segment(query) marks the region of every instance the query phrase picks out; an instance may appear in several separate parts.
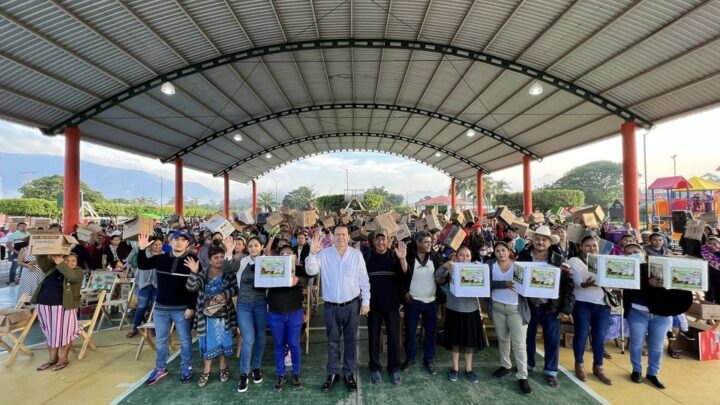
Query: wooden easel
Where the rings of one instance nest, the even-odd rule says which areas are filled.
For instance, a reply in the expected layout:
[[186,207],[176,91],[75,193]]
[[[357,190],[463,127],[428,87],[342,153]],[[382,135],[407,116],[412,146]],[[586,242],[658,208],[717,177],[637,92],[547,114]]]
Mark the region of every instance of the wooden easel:
[[95,310],[91,319],[80,322],[81,334],[83,338],[83,342],[77,359],[82,361],[89,346],[92,351],[96,351],[96,346],[92,341],[92,336],[95,331],[95,326],[102,310],[107,291],[102,290],[99,295]]
[[[13,363],[19,351],[22,351],[30,357],[34,356],[34,353],[26,346],[23,343],[37,316],[37,312],[35,308],[31,308],[32,315],[25,325],[10,330],[6,332],[0,332],[0,346],[7,350],[9,354],[5,367],[10,367]],[[30,297],[26,294],[22,294],[16,304],[15,309],[19,309],[23,308]],[[2,339],[6,338],[10,341],[10,345]],[[19,332],[19,337],[14,335]]]

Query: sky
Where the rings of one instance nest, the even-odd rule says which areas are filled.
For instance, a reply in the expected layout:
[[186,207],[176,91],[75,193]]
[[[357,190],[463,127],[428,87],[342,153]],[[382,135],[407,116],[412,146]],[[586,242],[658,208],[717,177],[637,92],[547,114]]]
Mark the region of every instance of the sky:
[[[447,192],[450,178],[431,168],[416,162],[398,157],[376,153],[344,152],[311,157],[280,168],[258,180],[258,191],[278,192],[279,200],[287,192],[303,185],[312,186],[319,195],[341,193],[345,188],[347,167],[350,188],[364,189],[374,186],[384,186],[391,192],[401,194],[413,203],[426,195],[436,196]],[[637,133],[638,171],[643,175],[643,136],[647,137],[647,173],[648,183],[659,177],[673,176],[672,155],[676,155],[677,173],[687,178],[715,171],[720,165],[720,107],[659,123],[649,131],[639,129]],[[538,186],[545,179],[558,178],[572,168],[594,160],[608,160],[618,162],[623,158],[619,134],[610,138],[544,158],[541,162],[532,162],[533,187]],[[64,140],[62,136],[46,137],[36,129],[0,120],[0,152],[64,155]],[[81,142],[81,160],[113,167],[130,168],[169,178],[174,177],[174,165],[162,164],[159,160],[131,154],[88,142]],[[223,186],[222,178],[214,178],[211,174],[185,169],[184,181],[197,182],[221,193]],[[514,192],[522,190],[522,169],[519,165],[492,173],[491,178],[508,180]],[[249,197],[252,187],[236,182],[231,182],[231,198]],[[32,169],[32,162],[28,161],[28,169]]]

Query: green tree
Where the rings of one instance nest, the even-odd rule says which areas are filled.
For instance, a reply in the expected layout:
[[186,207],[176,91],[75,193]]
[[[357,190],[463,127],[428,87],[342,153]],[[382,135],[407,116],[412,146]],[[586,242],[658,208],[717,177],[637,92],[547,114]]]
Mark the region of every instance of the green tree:
[[345,207],[347,203],[345,202],[343,194],[339,194],[335,195],[330,195],[320,196],[315,199],[317,209],[320,211],[336,212],[340,209]]
[[[486,174],[483,178],[483,198],[486,204],[495,204],[495,197],[500,194],[505,193],[510,190],[510,184],[504,179],[496,180]],[[475,177],[467,180],[459,182],[456,187],[457,196],[467,201],[477,201],[477,181]]]
[[708,172],[699,177],[701,177],[707,180],[714,181],[712,182],[720,183],[720,176]]
[[367,210],[376,210],[380,209],[384,201],[384,197],[381,195],[369,193],[365,192],[364,197],[363,204]]
[[298,188],[287,193],[283,199],[282,204],[284,206],[295,209],[303,209],[308,208],[313,205],[316,197],[316,193],[312,187],[302,186]]
[[[19,190],[23,198],[37,198],[47,200],[55,201],[58,193],[64,191],[64,177],[59,175],[47,176],[36,179],[22,186]],[[80,188],[84,195],[84,200],[93,203],[105,201],[104,196],[99,192],[92,189],[84,182],[80,182]]]
[[[578,190],[536,190],[532,192],[533,200],[533,209],[544,212],[554,207],[563,207],[582,206],[584,203],[584,195],[582,191]],[[523,206],[523,193],[518,192],[516,193],[505,193],[496,195],[496,203],[499,205],[505,205],[511,210],[519,214],[522,210]]]
[[400,194],[391,193],[382,186],[373,186],[365,191],[366,194],[371,194],[378,195],[383,197],[383,205],[388,208],[396,207],[402,205],[404,201],[404,197]]
[[606,209],[615,199],[621,198],[622,193],[623,177],[622,164],[608,161],[595,161],[574,168],[569,171],[547,188],[550,189],[581,190],[584,194],[586,203],[593,205],[599,205]]
[[270,192],[262,192],[258,193],[258,198],[257,200],[258,206],[263,208],[268,206],[273,207],[277,207],[276,199],[274,194]]

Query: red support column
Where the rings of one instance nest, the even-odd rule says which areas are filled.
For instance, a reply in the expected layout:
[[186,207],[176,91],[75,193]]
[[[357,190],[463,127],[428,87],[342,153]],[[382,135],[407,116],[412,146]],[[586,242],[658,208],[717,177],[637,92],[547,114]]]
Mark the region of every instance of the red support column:
[[454,178],[452,178],[451,181],[450,192],[451,210],[454,212],[456,208],[456,193],[457,195],[456,188],[456,182]]
[[623,181],[624,203],[624,213],[625,221],[631,224],[634,230],[639,230],[639,206],[636,143],[635,134],[636,124],[633,122],[624,122],[621,127],[623,159]]
[[230,204],[230,182],[229,173],[226,171],[223,175],[224,183],[224,212],[227,219],[231,219]]
[[257,202],[257,185],[255,180],[252,180],[252,206],[253,216],[257,216],[258,211]]
[[526,217],[533,213],[532,204],[532,196],[531,177],[531,173],[530,166],[531,160],[530,156],[525,155],[523,158],[523,216]]
[[483,175],[482,171],[477,171],[476,177],[477,189],[476,187],[477,210],[477,214],[478,218],[482,218],[484,214],[483,209],[484,204],[483,183]]
[[69,234],[75,231],[76,227],[80,220],[80,132],[79,128],[71,128],[69,127],[65,129],[65,151],[64,184],[63,229],[65,234]]
[[175,211],[176,215],[180,216],[184,216],[184,206],[183,183],[183,160],[179,158],[174,161],[175,163]]

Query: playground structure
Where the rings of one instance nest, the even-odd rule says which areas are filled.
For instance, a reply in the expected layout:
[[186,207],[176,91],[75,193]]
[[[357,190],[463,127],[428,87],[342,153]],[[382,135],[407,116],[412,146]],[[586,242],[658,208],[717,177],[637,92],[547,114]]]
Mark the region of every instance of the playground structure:
[[645,209],[650,208],[651,222],[659,225],[665,229],[670,229],[670,221],[673,211],[688,211],[695,217],[699,217],[704,214],[720,213],[720,184],[700,177],[693,177],[686,179],[681,176],[657,178],[648,188],[648,203]]

